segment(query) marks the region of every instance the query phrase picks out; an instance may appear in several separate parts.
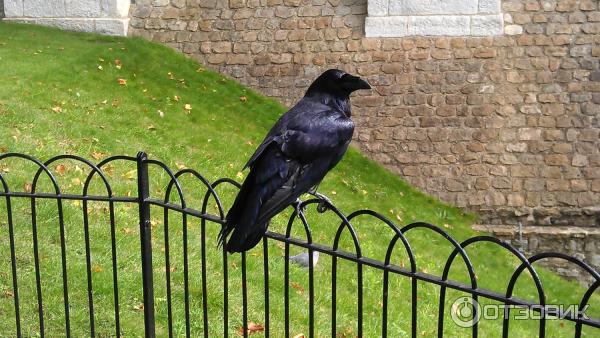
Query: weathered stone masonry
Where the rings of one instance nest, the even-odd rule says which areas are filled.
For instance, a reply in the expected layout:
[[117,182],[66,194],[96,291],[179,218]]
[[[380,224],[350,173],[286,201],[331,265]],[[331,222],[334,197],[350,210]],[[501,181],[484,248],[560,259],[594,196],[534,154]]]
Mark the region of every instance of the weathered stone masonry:
[[131,32],[172,46],[214,69],[225,73],[287,104],[297,101],[311,80],[325,68],[338,67],[367,77],[375,89],[372,94],[354,99],[357,130],[355,144],[371,157],[393,170],[424,191],[456,205],[480,212],[487,223],[554,225],[599,226],[598,207],[600,203],[599,115],[600,111],[600,14],[597,1],[502,1],[506,31],[504,35],[489,37],[433,37],[367,38],[364,32],[368,1],[312,0],[232,0],[228,2],[212,0],[138,0],[131,10]]
[[[586,244],[572,245],[587,229],[600,227],[600,14],[597,1],[587,0],[536,1],[506,0],[499,4],[503,21],[499,36],[460,36],[381,38],[365,37],[365,21],[386,13],[367,13],[367,8],[382,1],[350,0],[187,0],[137,0],[131,11],[131,33],[170,45],[205,64],[289,105],[299,99],[310,82],[324,69],[336,67],[367,77],[375,89],[371,93],[353,99],[357,129],[354,142],[365,154],[399,174],[415,186],[448,202],[479,213],[484,224],[516,226],[520,222],[525,226],[576,226],[583,230],[572,231],[565,227],[542,227],[534,237],[548,240],[542,245],[530,236],[523,237],[523,247],[527,252],[550,247],[558,251],[575,253],[600,268],[600,244],[595,234]],[[541,237],[540,231],[558,234]],[[388,26],[381,35],[390,34]]]

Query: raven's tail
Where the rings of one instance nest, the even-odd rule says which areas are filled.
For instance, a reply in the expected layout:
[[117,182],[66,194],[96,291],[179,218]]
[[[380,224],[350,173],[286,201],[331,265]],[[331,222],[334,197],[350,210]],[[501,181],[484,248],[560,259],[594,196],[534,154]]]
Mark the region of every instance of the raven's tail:
[[[260,241],[263,237],[265,233],[268,226],[268,221],[263,224],[259,224],[252,226],[252,233],[247,233],[242,230],[234,230],[233,233],[225,245],[226,250],[230,253],[237,252],[242,252],[247,251],[255,247]],[[224,243],[225,239],[221,242]]]
[[226,217],[226,221],[221,230],[218,237],[218,244],[220,248],[223,244],[228,252],[241,252],[246,251],[254,247],[260,240],[266,231],[268,225],[268,221],[263,221],[263,223],[256,224],[261,206],[260,190],[257,190],[253,183],[255,174],[252,170],[243,184],[232,206],[228,212]]

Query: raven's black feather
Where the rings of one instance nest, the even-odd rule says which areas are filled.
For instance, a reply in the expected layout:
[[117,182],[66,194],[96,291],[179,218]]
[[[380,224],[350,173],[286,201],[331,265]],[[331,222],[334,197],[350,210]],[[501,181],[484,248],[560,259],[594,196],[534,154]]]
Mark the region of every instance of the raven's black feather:
[[354,90],[371,88],[364,80],[338,70],[328,70],[313,82],[302,99],[278,120],[246,164],[251,169],[226,217],[226,222],[219,236],[219,244],[226,242],[226,249],[230,252],[242,252],[250,249],[258,243],[266,231],[270,219],[296,200],[301,195],[320,182],[328,171],[334,167],[342,158],[351,140],[355,124],[351,119],[349,96]]

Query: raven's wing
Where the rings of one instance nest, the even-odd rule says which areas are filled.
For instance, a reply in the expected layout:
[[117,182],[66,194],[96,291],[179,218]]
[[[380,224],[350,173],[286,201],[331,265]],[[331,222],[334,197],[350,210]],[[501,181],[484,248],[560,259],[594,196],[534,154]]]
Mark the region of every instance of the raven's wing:
[[328,106],[320,105],[310,110],[302,109],[302,116],[293,109],[281,118],[248,162],[251,170],[227,216],[227,223],[221,235],[222,240],[233,230],[231,237],[227,243],[227,251],[244,251],[253,247],[260,239],[266,230],[269,219],[293,202],[301,195],[320,182],[325,175],[342,157],[352,136],[354,125],[350,119],[340,112],[330,110]]
[[297,199],[301,195],[320,182],[329,170],[333,168],[341,159],[346,151],[352,136],[354,125],[351,120],[343,115],[328,111],[326,114],[311,120],[303,125],[290,125],[291,129],[286,131],[278,143],[279,149],[288,163],[295,163],[295,171],[287,177],[285,183],[276,190],[271,197],[264,201],[259,214],[258,223],[267,221]]

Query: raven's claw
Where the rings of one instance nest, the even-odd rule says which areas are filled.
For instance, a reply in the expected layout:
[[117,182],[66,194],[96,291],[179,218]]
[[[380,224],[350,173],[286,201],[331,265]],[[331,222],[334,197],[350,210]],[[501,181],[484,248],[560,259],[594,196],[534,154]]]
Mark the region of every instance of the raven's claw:
[[327,206],[332,205],[333,205],[330,199],[324,195],[321,194],[315,191],[314,192],[310,192],[312,195],[321,200],[317,206],[317,210],[319,213],[323,213],[327,211],[329,207]]

